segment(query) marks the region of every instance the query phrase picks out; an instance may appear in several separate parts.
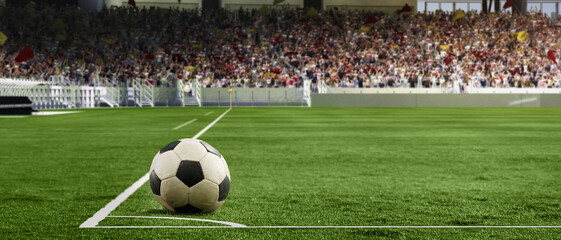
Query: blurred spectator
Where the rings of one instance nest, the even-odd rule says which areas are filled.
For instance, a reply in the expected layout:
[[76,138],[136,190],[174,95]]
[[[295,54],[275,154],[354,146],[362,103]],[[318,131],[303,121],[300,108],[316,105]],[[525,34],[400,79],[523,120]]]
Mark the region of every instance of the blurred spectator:
[[[464,87],[560,87],[561,74],[555,56],[559,50],[559,22],[535,12],[521,16],[505,13],[485,15],[475,12],[466,12],[465,17],[455,20],[450,12],[398,16],[379,12],[333,10],[316,12],[280,7],[263,8],[259,10],[216,11],[199,14],[198,10],[190,10],[122,7],[107,9],[97,13],[86,13],[77,8],[31,4],[21,7],[8,7],[0,11],[0,29],[9,39],[0,49],[0,77],[47,79],[52,76],[63,77],[66,82],[84,85],[127,85],[134,79],[143,79],[159,86],[174,86],[176,80],[196,80],[209,87],[301,87],[303,78],[308,78],[314,83],[321,81],[332,87],[452,87],[454,81]],[[18,63],[13,59],[25,45],[31,45],[36,56],[30,61]],[[522,41],[511,33],[528,32],[527,39]]]

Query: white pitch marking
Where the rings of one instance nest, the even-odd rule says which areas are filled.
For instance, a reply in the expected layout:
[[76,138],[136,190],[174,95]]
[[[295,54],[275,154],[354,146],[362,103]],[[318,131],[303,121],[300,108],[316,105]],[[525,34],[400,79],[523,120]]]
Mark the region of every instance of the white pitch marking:
[[212,111],[207,113],[203,116],[207,116],[213,113],[215,111]]
[[117,208],[117,207],[131,195],[146,182],[149,180],[149,173],[147,173],[143,176],[115,198],[104,207],[97,212],[90,218],[80,225],[80,228],[91,228],[96,226],[97,224],[108,216],[110,212]]
[[553,228],[561,228],[561,226],[245,226],[240,226],[96,226],[93,228],[126,228],[124,229],[133,228],[242,228],[265,229],[343,229],[402,229],[483,229],[487,228],[500,229],[524,229]]
[[[110,202],[103,208],[97,212],[91,217],[79,226],[82,228],[92,228],[96,227],[98,223],[104,219],[115,209],[139,188],[145,183],[149,180],[149,172],[148,172],[123,192]],[[227,113],[232,109],[230,108],[226,111],[215,120],[203,129],[193,137],[195,139],[199,137],[203,134],[215,124]]]
[[525,98],[520,100],[516,100],[509,103],[509,106],[518,105],[523,103],[527,103],[537,101],[537,97],[532,97],[534,98]]
[[561,226],[248,226],[248,228],[276,228],[280,229],[287,228],[384,228],[407,229],[420,229],[427,228],[440,229],[445,228],[443,229],[466,228],[561,228]]
[[185,228],[189,229],[200,228],[244,228],[251,228],[249,227],[240,227],[222,226],[95,226],[90,228],[97,228],[124,229],[133,229],[137,228],[148,229],[153,228],[151,229],[162,228]]
[[168,217],[148,216],[108,216],[106,217],[117,218],[136,218],[157,219],[165,219],[180,220],[184,220],[197,221],[214,223],[227,225],[230,227],[248,227],[246,226],[238,223],[223,221],[214,220],[206,219],[186,218],[172,217]]
[[24,118],[28,116],[26,116],[0,116],[0,118]]
[[197,139],[202,135],[215,124],[224,116],[232,109],[230,108],[227,110],[221,115],[211,123],[194,136],[193,139]]
[[79,113],[82,111],[46,111],[42,112],[33,112],[32,115],[53,115],[68,114],[75,113]]
[[176,130],[189,124],[197,120],[197,118],[196,118],[192,120],[182,124],[172,129],[175,130]]

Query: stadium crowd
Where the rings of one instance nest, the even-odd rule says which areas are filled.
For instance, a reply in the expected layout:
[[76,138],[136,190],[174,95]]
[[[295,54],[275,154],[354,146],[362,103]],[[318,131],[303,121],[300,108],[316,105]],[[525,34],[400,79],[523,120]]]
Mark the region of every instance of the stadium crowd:
[[[305,77],[335,87],[449,87],[455,80],[464,86],[479,87],[534,87],[547,88],[560,87],[561,73],[556,61],[559,49],[560,26],[556,20],[535,12],[524,15],[513,15],[505,12],[497,14],[438,12],[423,14],[333,10],[323,11],[292,9],[281,6],[251,10],[204,12],[189,10],[122,7],[106,9],[98,13],[87,13],[73,7],[38,6],[32,3],[22,7],[0,7],[0,31],[8,38],[0,49],[0,77],[46,79],[52,76],[62,76],[67,83],[86,85],[101,84],[125,84],[133,79],[144,79],[159,86],[171,86],[176,79],[189,80],[195,79],[208,87],[300,87]],[[26,45],[32,48],[32,58],[16,61]]]

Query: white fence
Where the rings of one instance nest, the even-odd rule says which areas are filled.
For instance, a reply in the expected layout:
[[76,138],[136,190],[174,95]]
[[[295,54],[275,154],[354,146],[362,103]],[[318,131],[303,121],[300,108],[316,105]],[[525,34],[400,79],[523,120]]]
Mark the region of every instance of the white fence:
[[71,108],[89,108],[98,107],[100,104],[100,96],[104,94],[108,90],[104,87],[90,87],[86,86],[78,87],[45,86],[37,86],[28,89],[26,94],[22,94],[29,97],[33,103],[33,109],[48,109]]
[[[459,93],[452,88],[331,88],[327,87],[325,93],[359,94],[440,94]],[[464,94],[561,94],[561,88],[471,88],[465,90]]]
[[311,106],[311,80],[305,79],[303,83],[303,99],[310,108]]
[[[57,82],[47,82],[30,80],[10,79],[0,79],[0,96],[28,96],[33,103],[33,109],[49,109],[72,108],[88,108],[99,107],[102,99],[106,99],[105,102],[119,97],[119,92],[118,88],[104,87],[76,86],[56,86],[50,85]],[[109,106],[116,106],[109,104]]]
[[[321,81],[316,84],[307,79],[303,83],[304,88],[234,88],[230,95],[227,88],[202,88],[197,81],[189,81],[185,83],[178,81],[176,87],[156,87],[144,81],[134,81],[135,85],[128,87],[113,87],[69,86],[61,77],[47,82],[28,80],[0,79],[0,96],[27,96],[32,100],[34,109],[87,108],[91,108],[103,106],[113,107],[132,106],[229,106],[231,100],[233,106],[312,106],[313,95],[336,94],[442,94],[458,93],[457,89],[452,87],[444,88],[332,88],[327,86]],[[472,88],[465,89],[464,93],[475,94],[552,94],[561,95],[561,88]]]
[[230,100],[233,106],[309,106],[306,99],[304,99],[305,94],[306,94],[303,88],[233,88],[231,95],[228,91],[228,88],[202,88],[202,106],[230,106]]

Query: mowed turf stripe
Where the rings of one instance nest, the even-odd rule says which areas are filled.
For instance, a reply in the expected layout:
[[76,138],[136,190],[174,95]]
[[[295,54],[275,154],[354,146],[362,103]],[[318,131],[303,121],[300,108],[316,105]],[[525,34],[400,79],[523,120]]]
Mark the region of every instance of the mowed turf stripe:
[[[123,192],[110,202],[103,208],[97,212],[90,218],[80,225],[80,228],[91,228],[96,227],[98,223],[104,219],[123,202],[131,195],[137,190],[145,183],[149,180],[149,172],[148,172]],[[209,129],[214,125],[232,109],[230,108],[221,115],[216,119],[195,135],[193,138],[196,139],[201,136]]]

